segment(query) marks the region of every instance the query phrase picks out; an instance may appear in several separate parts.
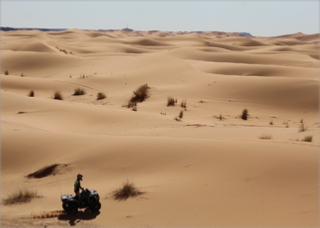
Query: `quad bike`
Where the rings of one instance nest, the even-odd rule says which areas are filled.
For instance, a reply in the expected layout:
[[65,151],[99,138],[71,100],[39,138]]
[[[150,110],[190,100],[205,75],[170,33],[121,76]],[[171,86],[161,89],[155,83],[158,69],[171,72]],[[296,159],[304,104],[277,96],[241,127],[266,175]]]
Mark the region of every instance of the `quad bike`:
[[89,208],[92,212],[96,212],[100,210],[101,206],[100,199],[98,192],[95,190],[90,190],[86,188],[81,191],[80,196],[80,200],[76,197],[73,195],[68,194],[64,195],[61,196],[62,206],[64,210],[68,213],[73,213],[77,212],[80,207],[80,209],[85,208]]

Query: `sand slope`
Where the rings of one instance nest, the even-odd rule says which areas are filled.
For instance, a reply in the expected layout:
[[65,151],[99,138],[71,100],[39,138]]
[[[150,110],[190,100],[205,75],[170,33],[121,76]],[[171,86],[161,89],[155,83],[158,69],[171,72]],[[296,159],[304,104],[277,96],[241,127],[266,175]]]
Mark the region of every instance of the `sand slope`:
[[[2,43],[1,58],[1,108],[2,168],[1,185],[2,199],[19,188],[35,190],[43,196],[25,204],[11,205],[1,205],[2,226],[67,226],[71,225],[86,226],[294,226],[300,227],[318,226],[318,182],[319,116],[318,98],[319,72],[319,34],[306,35],[300,33],[274,37],[245,37],[231,33],[207,32],[200,34],[190,34],[182,32],[168,33],[160,31],[139,32],[115,31],[83,31],[75,29],[61,32],[19,31],[1,32]],[[60,194],[72,194],[75,177],[80,171],[84,176],[82,186],[98,190],[101,198],[102,208],[98,214],[81,211],[75,215],[61,214]],[[112,192],[127,180],[131,181],[145,194],[119,202],[113,199]],[[137,104],[136,112],[125,106],[136,89],[146,83],[150,86],[150,97],[145,101]],[[41,178],[28,178],[27,176],[48,166],[56,167]],[[167,97],[172,97],[178,101],[174,107],[167,107]],[[250,112],[248,120],[243,120],[239,117],[245,108]],[[85,89],[85,95],[73,96],[76,88]],[[56,90],[62,94],[63,100],[52,99]],[[97,100],[97,93],[105,93],[106,99]],[[307,136],[313,137],[311,142],[302,141]],[[180,107],[180,103],[185,100],[187,108]],[[176,120],[181,110],[184,118]],[[34,97],[29,97],[30,90],[34,92]]]

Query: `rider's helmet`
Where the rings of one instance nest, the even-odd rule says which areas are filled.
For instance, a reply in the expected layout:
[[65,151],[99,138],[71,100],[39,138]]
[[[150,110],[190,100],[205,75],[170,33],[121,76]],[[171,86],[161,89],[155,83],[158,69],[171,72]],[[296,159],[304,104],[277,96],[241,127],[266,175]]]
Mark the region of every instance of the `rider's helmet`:
[[77,177],[77,179],[81,179],[82,181],[83,175],[82,174],[78,174]]

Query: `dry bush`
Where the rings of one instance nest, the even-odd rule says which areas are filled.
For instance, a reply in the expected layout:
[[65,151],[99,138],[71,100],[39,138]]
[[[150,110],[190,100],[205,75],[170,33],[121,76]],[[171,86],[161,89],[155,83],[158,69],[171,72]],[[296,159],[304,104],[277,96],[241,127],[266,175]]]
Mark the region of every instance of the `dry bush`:
[[136,188],[132,182],[130,182],[127,180],[122,186],[117,189],[113,192],[113,197],[118,200],[125,200],[129,198],[130,197],[135,197],[139,195],[143,194],[143,192]]
[[241,115],[241,119],[246,120],[248,119],[249,113],[248,115],[248,110],[246,109],[244,109]]
[[306,136],[300,141],[308,142],[312,142],[313,136],[309,135],[310,136]]
[[66,165],[54,164],[52,165],[46,166],[34,172],[27,175],[26,177],[29,178],[37,178],[37,179],[46,177],[50,175],[55,174],[58,167],[61,166],[68,166]]
[[285,121],[287,122],[282,123],[286,125],[286,128],[289,128],[289,121]]
[[137,111],[137,104],[136,104],[132,107],[132,111]]
[[137,90],[132,93],[134,93],[131,99],[130,98],[130,102],[142,102],[148,98],[150,94],[150,90],[149,92],[150,87],[146,84],[142,85],[137,89]]
[[97,100],[101,100],[106,98],[106,95],[104,93],[100,92],[97,94]]
[[5,75],[9,75],[9,71],[7,69],[4,73]]
[[34,97],[34,91],[33,90],[29,92],[29,97]]
[[303,132],[307,130],[307,128],[302,121],[299,128],[299,132]]
[[60,91],[56,91],[54,94],[54,99],[60,100],[64,100],[63,99],[62,95]]
[[181,102],[180,106],[185,109],[186,109],[187,105],[185,104],[187,103],[186,100],[185,100],[181,101]]
[[216,118],[221,121],[225,120],[226,118],[221,114],[218,116],[213,116]]
[[268,134],[264,134],[258,137],[261,139],[265,139],[264,140],[266,139],[271,140],[273,138],[272,135]]
[[137,107],[137,102],[127,101],[129,102],[125,105],[123,105],[123,107],[132,108]]
[[76,88],[74,94],[72,95],[76,96],[85,95],[86,93],[84,89],[80,88]]
[[168,97],[167,100],[167,106],[175,106],[175,99],[172,97]]
[[181,110],[178,117],[177,115],[174,119],[177,121],[181,121],[183,117],[183,113],[184,115],[183,110]]
[[183,114],[184,114],[182,110],[181,110],[178,117],[181,119],[183,118]]
[[32,191],[25,189],[23,190],[19,190],[7,196],[7,198],[3,199],[3,204],[5,205],[9,205],[23,203],[29,202],[34,198],[39,198],[43,197],[41,196],[36,192],[38,191]]

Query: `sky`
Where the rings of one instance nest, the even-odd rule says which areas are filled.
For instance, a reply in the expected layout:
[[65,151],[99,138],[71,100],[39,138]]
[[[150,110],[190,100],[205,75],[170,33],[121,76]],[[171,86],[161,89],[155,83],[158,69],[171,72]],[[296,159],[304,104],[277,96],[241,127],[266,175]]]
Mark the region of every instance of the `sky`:
[[144,31],[152,30],[173,31],[211,31],[234,32],[248,32],[255,36],[272,36],[288,34],[300,32],[307,34],[319,33],[319,0],[240,0],[236,1],[228,0],[208,0],[204,1],[198,0],[191,0],[187,1],[179,0],[172,1],[166,0],[158,1],[152,0],[136,1],[88,0],[23,0],[1,0],[1,26],[5,27],[34,28],[101,29],[120,29],[128,27],[135,30]]

